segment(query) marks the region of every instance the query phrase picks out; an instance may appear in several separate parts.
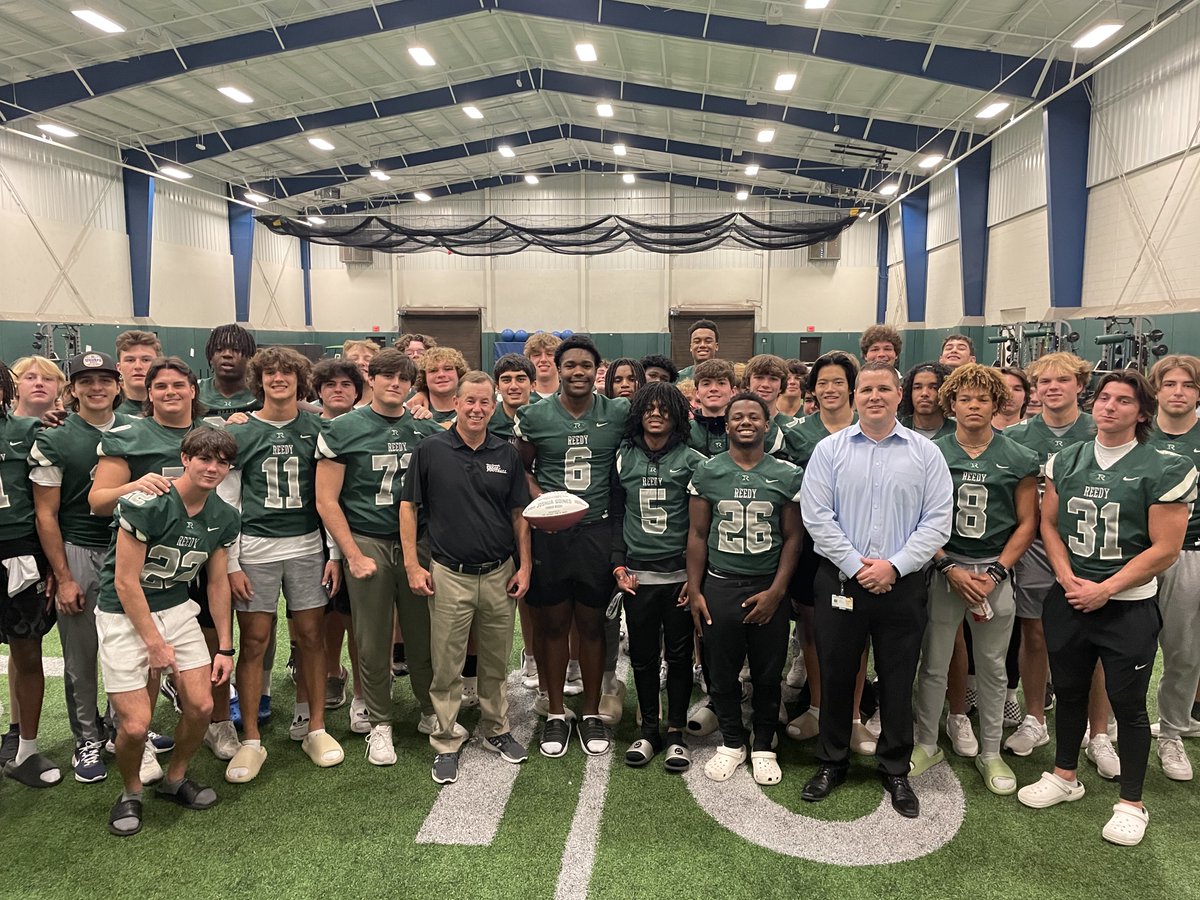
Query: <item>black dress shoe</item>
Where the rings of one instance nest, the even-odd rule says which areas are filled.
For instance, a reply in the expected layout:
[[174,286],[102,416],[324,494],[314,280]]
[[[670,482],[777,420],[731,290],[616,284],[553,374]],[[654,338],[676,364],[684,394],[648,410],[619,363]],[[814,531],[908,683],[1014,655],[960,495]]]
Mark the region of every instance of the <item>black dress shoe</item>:
[[916,818],[919,814],[919,800],[912,788],[907,776],[881,773],[882,784],[891,796],[893,808],[901,815],[908,818]]
[[825,799],[834,789],[845,781],[847,773],[846,768],[823,765],[804,787],[801,796],[804,801],[815,802]]

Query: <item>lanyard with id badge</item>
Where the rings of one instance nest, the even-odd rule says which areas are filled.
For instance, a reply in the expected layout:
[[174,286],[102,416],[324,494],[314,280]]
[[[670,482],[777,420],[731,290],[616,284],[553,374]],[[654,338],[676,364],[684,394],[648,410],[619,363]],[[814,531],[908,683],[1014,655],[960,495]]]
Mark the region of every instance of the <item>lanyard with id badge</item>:
[[[833,609],[849,612],[853,612],[854,603],[853,598],[843,593],[836,593],[831,596],[831,600]],[[839,572],[838,576],[839,582],[839,591],[844,591],[846,579],[843,573]]]

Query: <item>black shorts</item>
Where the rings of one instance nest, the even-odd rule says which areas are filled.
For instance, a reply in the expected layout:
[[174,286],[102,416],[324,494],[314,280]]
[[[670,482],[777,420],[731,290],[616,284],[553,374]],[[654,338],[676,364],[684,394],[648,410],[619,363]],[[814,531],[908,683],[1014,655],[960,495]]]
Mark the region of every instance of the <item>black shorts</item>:
[[37,640],[45,636],[56,623],[56,611],[53,599],[46,596],[46,579],[49,569],[48,563],[36,538],[30,537],[0,543],[0,561],[26,555],[34,557],[39,573],[39,580],[10,598],[8,591],[7,570],[0,565],[0,642],[9,643],[13,640]]
[[591,524],[575,526],[562,532],[548,533],[532,529],[532,578],[526,601],[530,607],[543,608],[570,601],[593,609],[605,609],[616,588],[610,563],[612,525],[608,520]]
[[325,608],[327,613],[336,613],[347,616],[351,616],[351,610],[349,594],[347,587],[347,581],[345,573],[349,567],[343,566],[343,577],[338,591],[331,596]]
[[200,608],[197,618],[197,622],[202,629],[215,629],[215,623],[211,615],[207,590],[208,584],[207,566],[202,566],[197,576],[188,585],[188,592],[189,598],[196,602]]

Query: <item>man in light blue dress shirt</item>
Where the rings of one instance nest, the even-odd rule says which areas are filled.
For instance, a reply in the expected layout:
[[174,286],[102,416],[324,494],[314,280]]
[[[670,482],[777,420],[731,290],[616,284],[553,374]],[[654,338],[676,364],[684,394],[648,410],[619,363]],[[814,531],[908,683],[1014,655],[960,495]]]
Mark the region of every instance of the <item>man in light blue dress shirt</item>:
[[950,536],[952,509],[952,482],[945,460],[932,442],[899,424],[896,415],[900,399],[900,379],[887,363],[866,363],[858,376],[854,400],[860,421],[818,443],[807,467],[801,502],[803,520],[821,560],[814,586],[816,644],[823,680],[817,772],[802,792],[804,800],[819,801],[845,780],[848,764],[855,678],[868,637],[874,649],[882,729],[876,751],[879,773],[897,812],[910,818],[919,814],[919,803],[907,780],[913,737],[911,697],[926,620],[926,587],[923,568]]

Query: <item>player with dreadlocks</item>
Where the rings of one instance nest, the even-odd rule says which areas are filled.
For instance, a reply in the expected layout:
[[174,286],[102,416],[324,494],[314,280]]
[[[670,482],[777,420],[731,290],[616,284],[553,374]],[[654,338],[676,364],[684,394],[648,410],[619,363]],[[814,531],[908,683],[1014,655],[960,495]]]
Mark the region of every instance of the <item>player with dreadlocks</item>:
[[44,693],[44,673],[42,663],[42,638],[54,625],[53,589],[47,585],[48,563],[37,537],[28,459],[39,425],[38,419],[10,413],[16,397],[15,381],[9,368],[0,361],[0,507],[5,511],[0,523],[0,566],[5,572],[0,581],[0,640],[10,647],[9,675],[20,734],[14,758],[5,765],[4,773],[30,787],[47,787],[60,783],[62,776],[58,766],[38,752],[38,729]]
[[626,751],[626,764],[640,768],[665,748],[659,721],[659,648],[664,647],[667,666],[667,723],[665,768],[670,772],[684,772],[692,762],[684,736],[692,684],[692,641],[693,625],[685,594],[689,502],[687,488],[695,469],[706,457],[688,446],[690,427],[687,402],[679,390],[669,382],[650,382],[633,394],[623,442],[616,456],[614,476],[610,479],[612,516],[624,525],[614,531],[612,562],[618,586],[622,593],[629,633],[629,650],[641,713],[641,737]]
[[250,332],[235,323],[214,327],[205,345],[205,357],[214,375],[199,382],[199,399],[213,415],[225,420],[238,411],[247,413],[261,408],[261,402],[247,387],[247,363],[257,350],[256,342]]

